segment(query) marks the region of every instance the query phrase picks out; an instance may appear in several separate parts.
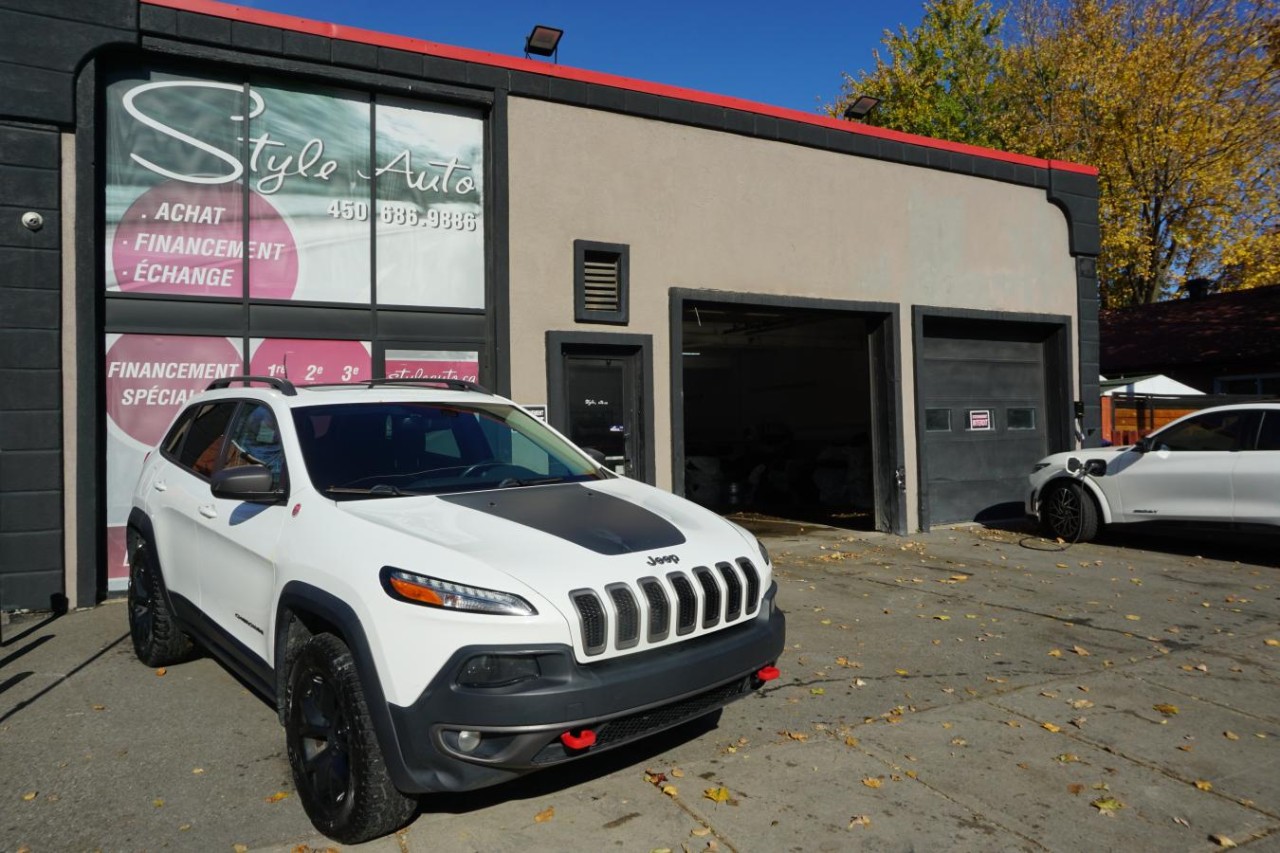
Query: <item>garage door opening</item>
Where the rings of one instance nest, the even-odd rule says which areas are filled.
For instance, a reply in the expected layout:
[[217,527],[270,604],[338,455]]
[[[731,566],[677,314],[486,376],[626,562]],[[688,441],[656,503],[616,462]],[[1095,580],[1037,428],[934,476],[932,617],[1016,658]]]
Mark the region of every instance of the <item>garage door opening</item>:
[[673,377],[682,393],[682,417],[677,416],[677,467],[686,497],[719,512],[757,514],[856,529],[896,529],[893,480],[894,442],[886,391],[884,346],[885,315],[819,308],[684,299],[679,307],[679,375]]

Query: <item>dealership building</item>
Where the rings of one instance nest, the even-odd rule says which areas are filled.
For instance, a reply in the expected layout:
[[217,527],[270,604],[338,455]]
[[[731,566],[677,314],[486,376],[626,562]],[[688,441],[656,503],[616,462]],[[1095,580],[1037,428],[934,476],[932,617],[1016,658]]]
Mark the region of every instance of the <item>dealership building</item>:
[[220,376],[253,373],[305,383],[442,376],[471,379],[532,408],[579,443],[602,450],[610,467],[723,512],[750,512],[901,534],[1019,511],[1027,470],[1041,454],[1066,448],[1098,427],[1097,170],[920,137],[837,119],[616,76],[198,0],[48,0],[40,4],[0,3],[4,84],[0,89],[0,590],[0,610],[87,606],[125,587],[123,528],[139,463],[185,400]]

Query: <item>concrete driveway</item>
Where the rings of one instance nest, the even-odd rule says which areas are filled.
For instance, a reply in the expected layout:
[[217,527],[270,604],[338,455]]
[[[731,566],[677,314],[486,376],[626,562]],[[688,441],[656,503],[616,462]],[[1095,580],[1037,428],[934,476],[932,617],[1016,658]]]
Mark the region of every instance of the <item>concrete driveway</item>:
[[[1280,548],[1275,540],[1235,546],[1227,539],[1124,537],[1065,549],[1021,531],[965,527],[902,538],[778,524],[766,530],[790,627],[782,680],[724,711],[717,724],[695,724],[640,744],[497,789],[424,799],[421,815],[404,831],[362,847],[374,851],[463,850],[1032,850],[1280,850]],[[335,846],[314,832],[294,795],[275,713],[209,658],[157,672],[134,660],[121,603],[56,618],[18,617],[5,627],[0,657],[0,850],[323,850]]]

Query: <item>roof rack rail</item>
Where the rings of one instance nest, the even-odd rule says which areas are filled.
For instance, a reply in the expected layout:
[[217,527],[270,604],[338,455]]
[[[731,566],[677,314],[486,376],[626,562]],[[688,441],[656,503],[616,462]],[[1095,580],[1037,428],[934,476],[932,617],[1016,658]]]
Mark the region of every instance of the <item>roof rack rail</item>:
[[426,384],[443,385],[451,390],[470,391],[486,394],[491,393],[488,389],[474,382],[459,379],[430,377],[422,378],[379,378],[370,380],[366,383],[371,387],[389,385],[421,385]]
[[286,396],[297,396],[297,389],[289,380],[276,377],[270,377],[246,375],[224,377],[216,379],[207,386],[206,390],[213,390],[229,388],[234,383],[241,382],[247,385],[252,382],[264,383],[281,392]]

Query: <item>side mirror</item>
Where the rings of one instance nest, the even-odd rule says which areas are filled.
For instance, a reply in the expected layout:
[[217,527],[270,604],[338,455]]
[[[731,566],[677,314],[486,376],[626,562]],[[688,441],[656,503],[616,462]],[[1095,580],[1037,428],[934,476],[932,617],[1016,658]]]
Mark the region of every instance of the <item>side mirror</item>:
[[284,497],[284,489],[273,488],[273,473],[264,465],[250,465],[221,470],[214,474],[211,480],[211,490],[214,496],[218,498],[268,504],[277,502]]
[[587,448],[582,448],[585,454],[595,461],[599,466],[604,467],[606,464],[606,458],[604,453],[598,449],[591,447],[585,447]]

